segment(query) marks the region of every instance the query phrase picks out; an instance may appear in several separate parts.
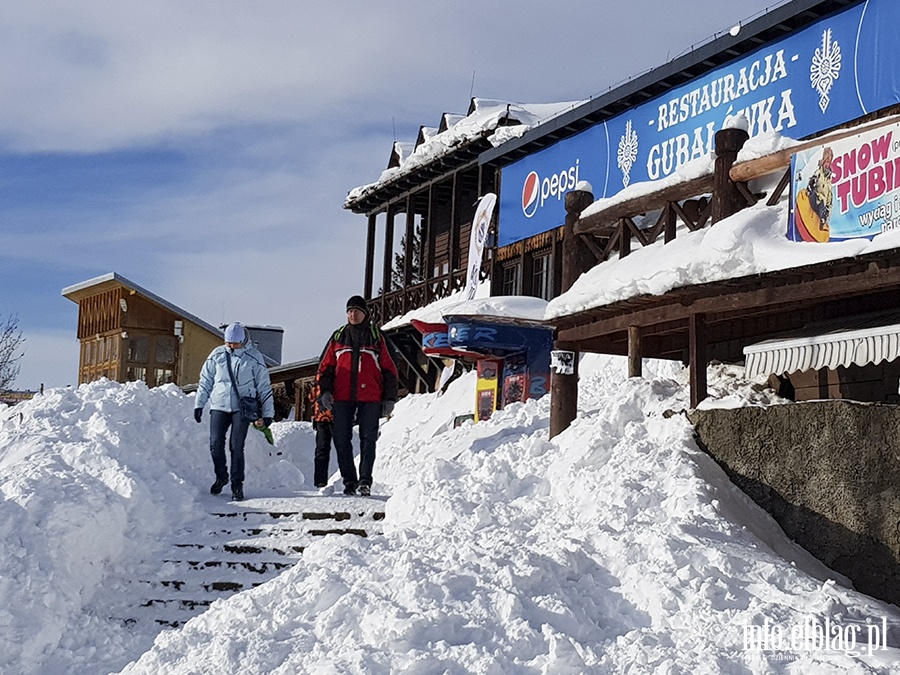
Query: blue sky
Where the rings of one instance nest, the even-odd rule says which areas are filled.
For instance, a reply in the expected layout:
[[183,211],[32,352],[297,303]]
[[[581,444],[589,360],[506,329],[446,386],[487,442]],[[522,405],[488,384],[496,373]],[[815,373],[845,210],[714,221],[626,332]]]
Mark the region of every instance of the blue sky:
[[615,0],[435,3],[416,1],[303,3],[281,0],[258,3],[212,0],[93,0],[89,3],[11,0],[0,12],[0,317],[16,314],[26,340],[17,389],[77,383],[77,306],[60,295],[63,288],[114,271],[210,323],[236,320],[285,328],[284,361],[297,361],[317,355],[330,332],[343,322],[346,297],[362,292],[366,218],[341,209],[348,190],[379,179],[395,140],[414,141],[420,125],[437,126],[443,112],[466,112],[470,95],[526,103],[585,100],[670,59],[781,2],[721,0]]

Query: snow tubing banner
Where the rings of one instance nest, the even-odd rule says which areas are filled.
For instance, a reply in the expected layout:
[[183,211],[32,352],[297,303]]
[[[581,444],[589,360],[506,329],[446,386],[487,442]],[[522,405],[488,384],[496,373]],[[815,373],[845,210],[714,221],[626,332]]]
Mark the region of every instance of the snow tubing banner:
[[856,238],[869,238],[900,227],[900,123],[882,127],[796,154],[792,158],[792,206],[788,226],[788,238],[793,241],[819,242],[840,241]]

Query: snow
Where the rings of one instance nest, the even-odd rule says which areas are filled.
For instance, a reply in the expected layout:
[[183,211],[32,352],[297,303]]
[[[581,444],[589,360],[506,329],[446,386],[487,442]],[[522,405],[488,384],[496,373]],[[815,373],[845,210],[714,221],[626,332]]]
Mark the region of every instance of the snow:
[[[356,187],[350,190],[345,201],[345,208],[354,202],[396,180],[453,152],[462,144],[484,136],[495,146],[522,135],[534,126],[579,105],[583,101],[539,104],[523,104],[477,98],[473,98],[474,111],[465,116],[445,116],[449,128],[439,133],[425,133],[425,140],[408,155],[402,155],[400,165],[385,170],[374,183]],[[516,120],[520,124],[501,126],[507,119]]]
[[[445,394],[412,395],[402,400],[381,430],[373,499],[319,495],[309,488],[314,434],[306,422],[273,424],[276,446],[249,432],[245,508],[292,503],[384,506],[382,534],[327,536],[308,544],[295,566],[250,590],[219,600],[179,629],[124,624],[110,616],[130,600],[121,591],[126,581],[171,545],[176,533],[206,517],[211,508],[239,508],[207,493],[212,477],[205,426],[193,423],[192,399],[170,385],[155,389],[103,380],[74,389],[56,389],[0,413],[0,528],[6,545],[0,551],[0,673],[545,673],[896,672],[900,652],[896,648],[775,651],[744,650],[745,625],[801,626],[803,621],[899,623],[900,610],[848,589],[845,581],[788,540],[772,519],[731,484],[717,464],[697,448],[683,410],[689,407],[686,373],[668,362],[646,362],[646,377],[627,379],[622,358],[586,355],[580,369],[579,416],[565,433],[548,440],[549,397],[510,406],[485,422],[454,427],[454,418],[473,409],[475,380],[472,372],[451,383]],[[723,405],[784,403],[759,382],[746,382],[737,365],[710,368],[710,390]]]

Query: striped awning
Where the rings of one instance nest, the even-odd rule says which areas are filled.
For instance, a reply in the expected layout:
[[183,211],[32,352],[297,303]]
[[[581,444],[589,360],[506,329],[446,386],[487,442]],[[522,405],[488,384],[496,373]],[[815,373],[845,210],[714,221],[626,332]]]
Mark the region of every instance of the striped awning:
[[826,368],[835,369],[852,365],[861,366],[895,360],[900,356],[900,312],[883,312],[812,324],[802,330],[780,338],[772,339],[747,346],[743,349],[747,376],[752,378],[760,375],[779,374]]

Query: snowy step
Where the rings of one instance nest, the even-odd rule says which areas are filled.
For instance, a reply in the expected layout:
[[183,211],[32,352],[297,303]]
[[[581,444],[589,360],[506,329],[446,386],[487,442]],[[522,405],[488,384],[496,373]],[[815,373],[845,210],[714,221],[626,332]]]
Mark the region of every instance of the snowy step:
[[141,592],[144,597],[162,597],[167,593],[175,592],[194,593],[205,593],[213,595],[222,594],[230,595],[231,593],[252,588],[264,583],[257,574],[242,576],[230,574],[225,578],[213,576],[195,574],[193,578],[189,575],[184,575],[184,579],[162,579],[155,581],[147,581],[135,582],[136,587],[142,588]]
[[130,605],[113,610],[112,614],[127,625],[150,623],[169,628],[178,627],[207,609],[215,600],[248,590],[277,576],[297,563],[304,549],[317,537],[347,534],[363,538],[383,532],[385,513],[382,498],[363,499],[351,497],[324,499],[314,497],[310,499],[259,499],[210,509],[209,517],[178,533],[173,539],[171,548],[154,568],[147,564],[127,585],[119,597],[130,598]]
[[233,519],[240,522],[251,523],[262,523],[274,520],[327,520],[344,521],[348,520],[377,521],[383,520],[386,514],[382,511],[361,512],[337,511],[288,511],[282,512],[260,511],[230,511],[228,512],[211,512],[212,516],[223,519]]

